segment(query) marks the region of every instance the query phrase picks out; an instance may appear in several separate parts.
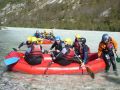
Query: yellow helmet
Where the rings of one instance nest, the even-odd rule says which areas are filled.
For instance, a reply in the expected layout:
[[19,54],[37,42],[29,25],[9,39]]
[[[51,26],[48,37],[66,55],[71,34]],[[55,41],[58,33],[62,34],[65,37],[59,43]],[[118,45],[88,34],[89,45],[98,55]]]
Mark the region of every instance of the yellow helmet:
[[32,36],[30,36],[27,38],[28,39],[26,40],[31,42],[32,40]]
[[78,34],[75,35],[76,38],[80,38],[80,35]]
[[39,38],[37,38],[37,42],[38,44],[42,44],[43,43],[43,39]]
[[32,37],[32,42],[37,42],[37,38],[36,37]]
[[37,41],[42,41],[44,39],[38,38],[37,37]]
[[69,38],[67,38],[63,41],[67,43],[65,44],[72,45],[72,40]]

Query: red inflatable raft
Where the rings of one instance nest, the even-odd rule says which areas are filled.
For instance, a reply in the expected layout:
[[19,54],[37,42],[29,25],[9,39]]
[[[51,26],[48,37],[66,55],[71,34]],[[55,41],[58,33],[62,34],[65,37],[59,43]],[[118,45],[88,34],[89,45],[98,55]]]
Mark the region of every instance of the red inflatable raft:
[[[5,58],[17,57],[21,57],[19,61],[16,63],[10,66],[10,68],[12,71],[16,71],[24,73],[33,74],[44,74],[46,70],[46,74],[86,74],[86,69],[82,69],[78,63],[73,63],[69,65],[65,66],[62,66],[55,63],[51,64],[51,65],[48,69],[48,66],[52,59],[51,58],[49,54],[44,54],[43,57],[44,57],[41,64],[39,65],[33,65],[35,66],[30,65],[25,61],[23,57],[25,55],[22,53],[13,51],[9,53]],[[88,61],[87,65],[94,73],[102,71],[105,69],[105,64],[103,60],[104,59],[97,59],[97,53],[92,53],[90,54],[89,55],[89,63]]]
[[53,44],[54,41],[46,39],[44,39],[43,38],[42,43],[39,44]]

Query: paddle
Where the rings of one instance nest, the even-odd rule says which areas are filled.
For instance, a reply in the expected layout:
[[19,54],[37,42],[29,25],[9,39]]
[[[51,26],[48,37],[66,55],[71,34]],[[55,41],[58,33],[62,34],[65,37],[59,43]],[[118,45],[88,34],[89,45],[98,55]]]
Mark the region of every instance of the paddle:
[[116,58],[116,60],[119,64],[120,62],[120,56],[119,58],[117,54],[115,50]]
[[27,51],[25,50],[18,50],[15,48],[11,48],[15,51]]
[[15,63],[20,59],[17,57],[11,57],[13,58],[9,58],[4,60],[0,62],[2,67],[0,67],[0,75],[1,77],[6,70],[7,72],[8,67],[7,66]]
[[4,62],[6,66],[7,64],[7,66],[15,63],[20,59],[17,57],[13,57],[11,58],[5,59]]
[[54,62],[52,61],[48,63],[47,67],[44,72],[44,75],[47,73],[48,69]]
[[15,51],[19,51],[15,48],[11,48]]
[[[53,60],[52,61],[48,63],[47,67],[44,72],[44,74],[46,74],[48,70],[49,67],[54,63]],[[62,53],[60,52],[56,57],[60,56],[58,55]],[[52,53],[53,57],[54,57],[53,51]]]
[[[95,77],[95,75],[91,69],[87,66],[85,66],[86,69],[88,74],[89,74],[92,79],[96,78]],[[82,62],[82,60],[75,54],[78,59],[80,62],[81,64]]]

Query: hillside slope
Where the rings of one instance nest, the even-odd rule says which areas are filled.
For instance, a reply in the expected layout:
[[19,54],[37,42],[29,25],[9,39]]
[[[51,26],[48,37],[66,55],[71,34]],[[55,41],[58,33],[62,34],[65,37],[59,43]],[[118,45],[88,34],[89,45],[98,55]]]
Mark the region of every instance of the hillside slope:
[[6,26],[11,26],[28,27],[32,27],[51,28],[55,28],[74,29],[80,29],[99,30],[105,30],[116,31],[120,31],[120,0],[0,0],[0,17],[1,25]]

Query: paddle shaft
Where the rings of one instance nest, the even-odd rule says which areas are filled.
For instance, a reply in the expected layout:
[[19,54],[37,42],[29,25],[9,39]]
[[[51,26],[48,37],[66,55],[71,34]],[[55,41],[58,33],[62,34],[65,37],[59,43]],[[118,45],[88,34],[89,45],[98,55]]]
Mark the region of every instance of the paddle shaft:
[[[92,70],[87,66],[85,64],[85,67],[88,73],[91,77],[93,80],[94,78],[94,74]],[[79,58],[77,54],[75,52],[75,55],[82,64],[82,60],[80,59]]]
[[27,51],[25,50],[18,50],[15,48],[11,48],[15,51]]
[[[52,61],[48,63],[47,67],[44,72],[44,74],[46,74],[48,70],[49,67],[54,63],[53,60]],[[61,52],[56,56],[57,58],[61,53]],[[53,57],[54,57],[53,51],[52,53]]]

